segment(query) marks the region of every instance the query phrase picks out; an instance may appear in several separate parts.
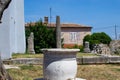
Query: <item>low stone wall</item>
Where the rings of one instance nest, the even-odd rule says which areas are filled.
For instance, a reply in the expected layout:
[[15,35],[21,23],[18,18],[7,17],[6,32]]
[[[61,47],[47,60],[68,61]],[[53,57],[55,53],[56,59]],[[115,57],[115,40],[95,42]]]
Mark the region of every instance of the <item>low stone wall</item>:
[[2,61],[6,64],[42,64],[43,63],[43,59],[41,58],[20,58],[16,59],[6,60]]
[[102,64],[115,63],[120,63],[120,57],[118,56],[102,56],[98,57],[85,57],[77,58],[78,65],[79,64]]
[[[77,63],[80,64],[109,64],[110,63],[111,64],[116,63],[120,63],[120,56],[101,56],[99,57],[83,57],[77,58]],[[20,59],[16,59],[6,60],[3,62],[6,64],[43,64],[43,58],[18,58]]]

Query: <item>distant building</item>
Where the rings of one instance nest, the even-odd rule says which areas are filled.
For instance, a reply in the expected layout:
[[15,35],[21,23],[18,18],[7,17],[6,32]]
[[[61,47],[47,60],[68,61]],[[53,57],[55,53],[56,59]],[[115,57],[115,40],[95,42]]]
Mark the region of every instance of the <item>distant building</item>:
[[[89,35],[87,34],[91,34],[91,31],[92,27],[90,26],[86,26],[77,24],[67,23],[61,23],[61,38],[64,38],[63,44],[64,42],[64,47],[73,47],[75,45],[83,45],[83,40],[84,36]],[[48,28],[55,28],[56,26],[56,24],[54,23],[48,23],[48,17],[45,17],[44,20],[44,24],[46,24]],[[27,29],[29,27],[27,27],[29,23],[27,23],[26,25]],[[33,23],[32,23],[33,25],[35,24]]]

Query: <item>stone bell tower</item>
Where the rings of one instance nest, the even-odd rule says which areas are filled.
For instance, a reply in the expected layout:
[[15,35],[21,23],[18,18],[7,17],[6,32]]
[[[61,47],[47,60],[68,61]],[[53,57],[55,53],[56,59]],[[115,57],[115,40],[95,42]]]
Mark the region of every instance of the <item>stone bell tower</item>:
[[4,12],[2,17],[2,21],[1,19],[2,23],[0,25],[0,52],[2,59],[7,59],[11,58],[12,53],[24,53],[26,49],[25,36],[24,18],[24,0],[12,0],[9,6]]

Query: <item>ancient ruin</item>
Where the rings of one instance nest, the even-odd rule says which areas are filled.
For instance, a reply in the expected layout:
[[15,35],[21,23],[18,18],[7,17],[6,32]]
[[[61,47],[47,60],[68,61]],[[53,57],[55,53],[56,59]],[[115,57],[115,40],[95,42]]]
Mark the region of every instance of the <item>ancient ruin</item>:
[[119,54],[120,54],[120,40],[112,40],[109,45],[105,44],[95,44],[93,48],[92,53],[100,54],[105,55]]
[[26,52],[33,54],[35,54],[34,45],[34,34],[35,33],[31,32],[29,37],[28,38],[28,42],[27,40],[28,44],[28,51]]
[[102,55],[111,55],[111,52],[109,46],[106,44],[95,44],[93,48],[92,53],[94,53]]
[[114,54],[120,54],[120,40],[113,40],[111,41],[109,47],[110,45],[111,53]]
[[89,46],[89,42],[86,41],[85,43],[84,52],[86,53],[90,53],[91,52]]
[[56,44],[57,48],[61,48],[61,32],[60,21],[60,17],[58,16],[56,16]]

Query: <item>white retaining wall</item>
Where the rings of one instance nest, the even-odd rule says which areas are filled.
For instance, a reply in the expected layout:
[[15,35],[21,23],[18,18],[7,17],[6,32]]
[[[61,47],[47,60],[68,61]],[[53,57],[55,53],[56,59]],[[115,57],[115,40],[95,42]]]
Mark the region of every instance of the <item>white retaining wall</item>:
[[7,59],[11,58],[12,53],[24,53],[26,49],[25,36],[24,18],[24,0],[12,0],[12,1],[9,6],[4,12],[2,19],[2,23],[0,25],[0,51],[2,59]]

